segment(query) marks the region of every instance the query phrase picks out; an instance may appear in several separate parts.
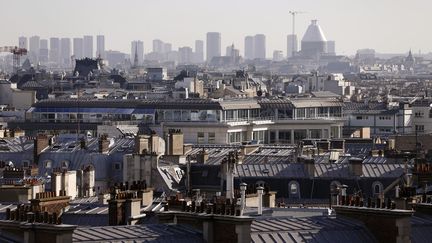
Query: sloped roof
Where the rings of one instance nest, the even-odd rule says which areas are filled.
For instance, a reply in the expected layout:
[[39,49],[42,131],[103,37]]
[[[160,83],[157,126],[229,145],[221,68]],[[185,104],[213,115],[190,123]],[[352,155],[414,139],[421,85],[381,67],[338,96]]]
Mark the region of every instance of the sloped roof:
[[256,243],[261,242],[360,242],[376,242],[376,240],[363,224],[357,221],[333,217],[321,216],[314,216],[312,217],[298,218],[278,217],[259,219],[252,222],[251,229],[251,234],[252,242]]
[[321,28],[317,23],[317,20],[312,20],[311,23],[307,29],[302,39],[302,42],[326,42],[327,40]]

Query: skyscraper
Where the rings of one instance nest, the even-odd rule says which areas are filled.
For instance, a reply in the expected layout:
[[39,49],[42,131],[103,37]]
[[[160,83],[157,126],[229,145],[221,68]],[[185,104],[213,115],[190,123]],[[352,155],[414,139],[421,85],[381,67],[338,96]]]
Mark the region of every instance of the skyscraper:
[[298,44],[297,35],[293,35],[291,34],[287,36],[287,58],[293,57],[294,54],[298,52]]
[[254,59],[254,37],[252,36],[247,36],[245,37],[244,50],[244,55],[245,59]]
[[55,37],[51,37],[53,38],[50,38],[50,42],[49,57],[50,62],[54,62],[54,63],[58,64],[60,60],[60,39]]
[[266,57],[266,39],[265,35],[261,34],[258,34],[254,36],[254,58],[263,59],[267,58]]
[[131,53],[130,55],[131,59],[131,63],[135,66],[141,65],[143,63],[144,51],[144,45],[142,41],[138,40],[131,42]]
[[93,36],[89,36],[87,35],[83,37],[83,57],[93,58],[94,54],[93,49]]
[[24,48],[28,50],[28,41],[27,37],[19,37],[18,42],[18,47],[20,48]]
[[70,38],[61,38],[60,43],[60,61],[62,65],[70,65],[71,61],[71,42]]
[[40,46],[39,50],[38,57],[39,62],[45,63],[48,62],[49,51],[48,46],[48,40],[46,39],[40,39]]
[[188,64],[192,62],[193,56],[193,52],[191,47],[182,47],[178,49],[178,57],[179,63],[184,64]]
[[164,51],[164,42],[158,39],[154,39],[156,40],[153,40],[152,44],[153,44],[152,48],[153,52],[159,53],[163,53]]
[[164,43],[163,46],[162,52],[165,53],[167,53],[172,51],[172,44],[170,43]]
[[40,37],[38,36],[33,36],[29,38],[29,55],[31,60],[35,62],[37,62],[38,54],[39,56],[40,42]]
[[206,50],[207,50],[206,57],[207,62],[210,62],[213,57],[217,56],[221,56],[221,34],[218,32],[209,32],[207,33]]
[[81,38],[73,38],[73,54],[75,59],[82,59],[83,57],[83,39]]
[[196,63],[200,63],[204,62],[204,42],[201,40],[197,40],[195,41],[195,45],[194,62]]
[[97,44],[96,55],[97,57],[106,58],[105,55],[105,37],[102,35],[97,35]]

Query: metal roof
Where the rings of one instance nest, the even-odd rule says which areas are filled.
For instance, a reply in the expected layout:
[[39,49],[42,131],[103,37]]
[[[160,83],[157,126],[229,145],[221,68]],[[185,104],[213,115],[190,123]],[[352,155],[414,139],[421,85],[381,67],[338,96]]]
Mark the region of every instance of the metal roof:
[[256,243],[261,242],[344,242],[376,242],[376,240],[373,236],[362,223],[352,220],[323,216],[315,216],[311,217],[299,218],[275,217],[254,220],[251,226],[251,234],[252,242]]
[[72,241],[85,243],[86,242],[159,242],[183,242],[187,243],[192,242],[204,242],[202,234],[191,228],[181,225],[175,225],[156,224],[152,225],[138,225],[116,226],[92,227],[79,227],[74,231]]

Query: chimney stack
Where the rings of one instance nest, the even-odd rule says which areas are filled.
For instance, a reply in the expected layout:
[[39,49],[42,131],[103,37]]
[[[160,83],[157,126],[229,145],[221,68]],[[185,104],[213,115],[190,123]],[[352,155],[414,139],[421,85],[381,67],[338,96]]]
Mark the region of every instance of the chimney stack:
[[168,140],[168,155],[183,155],[184,153],[183,149],[184,143],[184,136],[180,129],[169,129]]
[[363,160],[360,158],[353,157],[349,159],[349,171],[351,176],[355,176],[358,177],[363,175],[363,170],[362,166]]
[[34,141],[34,160],[37,165],[39,157],[39,156],[43,150],[50,146],[50,138],[45,134],[38,134],[35,140]]
[[150,136],[146,135],[137,135],[135,138],[135,153],[139,154],[143,154],[147,152],[150,152],[149,145],[150,147]]
[[206,150],[204,148],[203,150],[197,153],[196,158],[197,163],[201,164],[205,164],[209,158],[209,156]]
[[315,175],[315,162],[313,158],[300,158],[300,162],[301,160],[303,163],[304,170],[307,175],[309,178],[313,178]]
[[109,151],[109,145],[110,143],[108,139],[108,135],[106,134],[104,134],[100,136],[99,141],[99,152],[102,153],[107,154]]
[[262,215],[263,207],[263,192],[264,188],[260,186],[258,188],[257,186],[258,202],[258,215]]

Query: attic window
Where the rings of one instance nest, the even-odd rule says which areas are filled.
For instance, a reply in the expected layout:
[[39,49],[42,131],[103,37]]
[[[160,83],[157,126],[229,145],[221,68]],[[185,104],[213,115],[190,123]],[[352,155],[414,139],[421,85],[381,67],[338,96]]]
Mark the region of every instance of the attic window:
[[120,163],[115,163],[114,166],[115,171],[116,170],[120,170],[121,168],[121,167]]
[[202,177],[207,177],[208,175],[208,170],[203,170],[202,173]]
[[52,168],[52,161],[49,160],[45,161],[44,165],[45,163],[45,168],[50,169]]

